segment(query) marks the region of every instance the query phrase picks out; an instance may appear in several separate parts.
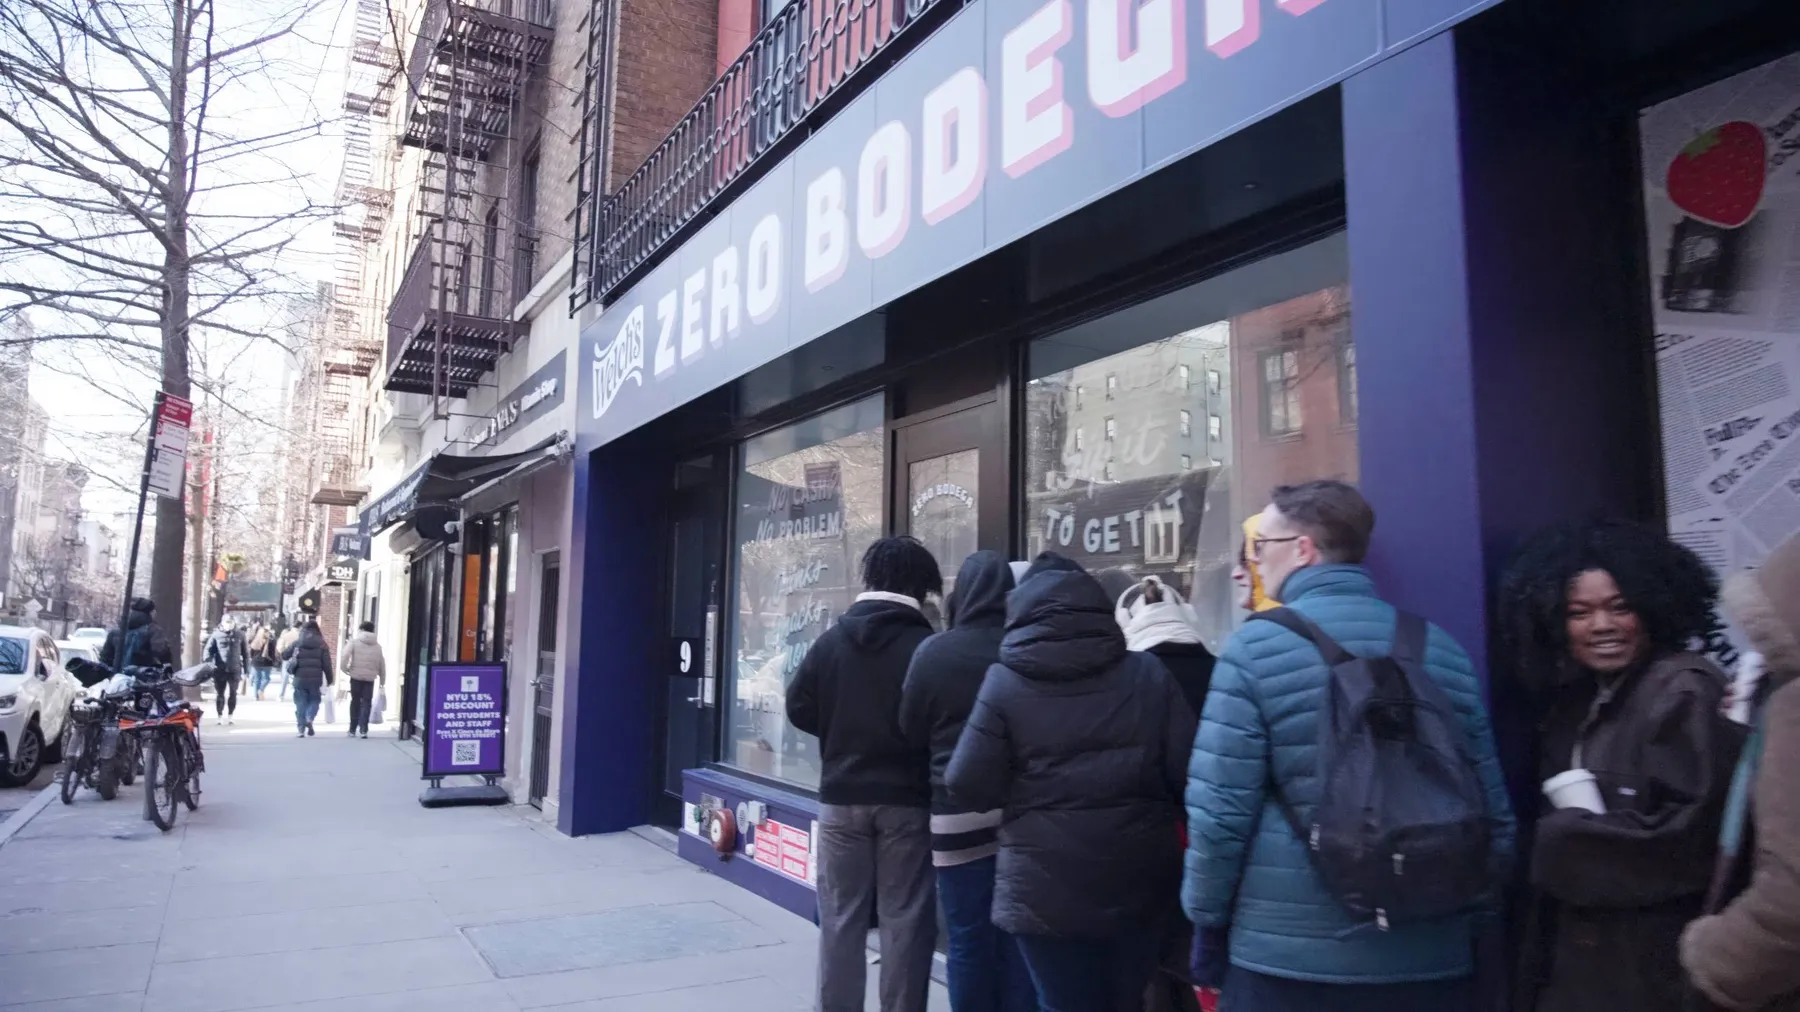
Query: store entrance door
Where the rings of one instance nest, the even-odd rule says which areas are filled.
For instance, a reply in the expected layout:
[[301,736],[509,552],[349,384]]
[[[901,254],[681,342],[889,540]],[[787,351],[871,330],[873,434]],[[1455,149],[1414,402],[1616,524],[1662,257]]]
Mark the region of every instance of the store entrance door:
[[533,695],[532,742],[528,802],[541,810],[548,791],[555,686],[560,667],[557,648],[560,581],[560,553],[550,551],[542,560],[535,676],[532,680]]
[[925,416],[895,421],[894,515],[896,532],[917,537],[933,553],[943,573],[946,599],[954,587],[955,575],[968,555],[979,549],[1005,550],[1008,486],[997,402],[990,399],[974,403],[965,402]]
[[658,825],[679,826],[682,809],[682,771],[705,765],[716,758],[718,707],[718,667],[723,549],[724,469],[715,457],[703,455],[678,465],[669,518],[665,600],[668,604],[668,648],[659,662],[665,717],[659,744],[653,815]]

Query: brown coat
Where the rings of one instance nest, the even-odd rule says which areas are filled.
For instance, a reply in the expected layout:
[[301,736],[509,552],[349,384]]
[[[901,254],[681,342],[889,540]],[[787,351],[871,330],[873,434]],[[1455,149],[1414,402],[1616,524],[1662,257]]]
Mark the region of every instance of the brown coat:
[[1755,574],[1741,574],[1728,580],[1722,597],[1726,610],[1764,657],[1772,690],[1762,714],[1763,743],[1751,804],[1755,846],[1752,873],[1748,887],[1719,915],[1701,918],[1688,927],[1681,941],[1681,959],[1694,985],[1717,1005],[1735,1012],[1800,1012],[1800,538],[1789,537]]
[[1540,781],[1568,769],[1578,741],[1585,766],[1597,776],[1609,811],[1599,816],[1576,809],[1546,811],[1538,821],[1531,857],[1533,898],[1518,984],[1522,991],[1517,1007],[1535,1012],[1583,1012],[1669,1008],[1683,987],[1677,945],[1683,926],[1703,912],[1727,794],[1744,733],[1720,714],[1727,689],[1727,676],[1705,658],[1685,653],[1663,656],[1603,687],[1590,676],[1566,682],[1540,724]]

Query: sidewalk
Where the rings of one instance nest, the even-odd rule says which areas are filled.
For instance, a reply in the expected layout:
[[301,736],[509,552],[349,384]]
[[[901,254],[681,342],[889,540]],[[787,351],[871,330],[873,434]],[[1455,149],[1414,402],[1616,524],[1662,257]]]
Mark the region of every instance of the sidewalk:
[[[346,740],[342,725],[320,725],[317,738],[295,739],[289,704],[241,701],[235,726],[204,725],[208,764],[201,806],[164,835],[141,818],[141,783],[107,803],[85,789],[71,807],[55,801],[0,849],[0,1009],[42,1012],[206,1012],[268,1008],[364,1012],[534,1009],[787,1012],[811,1008],[816,930],[810,923],[684,862],[651,840],[631,833],[571,840],[508,808],[428,810],[420,808],[417,752],[379,728],[371,740]],[[933,1010],[948,1009],[942,990],[934,986]],[[872,965],[868,1009],[877,1009]]]

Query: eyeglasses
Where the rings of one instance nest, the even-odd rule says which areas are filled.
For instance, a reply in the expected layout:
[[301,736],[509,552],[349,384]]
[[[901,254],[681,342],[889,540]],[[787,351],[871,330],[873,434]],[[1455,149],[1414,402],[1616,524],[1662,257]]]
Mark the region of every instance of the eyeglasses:
[[1283,537],[1258,537],[1251,540],[1250,545],[1250,556],[1252,560],[1260,558],[1263,546],[1272,543],[1281,543],[1298,541],[1304,535]]

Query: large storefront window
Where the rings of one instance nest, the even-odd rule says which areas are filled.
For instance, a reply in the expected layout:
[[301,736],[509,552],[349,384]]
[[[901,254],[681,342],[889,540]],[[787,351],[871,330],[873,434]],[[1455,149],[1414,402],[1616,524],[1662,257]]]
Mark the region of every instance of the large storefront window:
[[1357,478],[1355,382],[1345,239],[1339,234],[1041,339],[1030,346],[1025,425],[1025,533],[1029,551],[1056,550],[1084,564],[1116,595],[1143,575],[1156,574],[1178,587],[1193,602],[1209,645],[1216,649],[1239,619],[1229,578],[1245,518],[1261,510],[1275,485],[1317,478]]
[[886,464],[883,399],[877,395],[749,440],[743,447],[736,493],[737,580],[732,701],[726,761],[745,770],[814,788],[820,779],[817,739],[794,730],[785,717],[785,691],[808,647],[853,601],[860,588],[858,567],[862,553],[884,530],[883,495]]

